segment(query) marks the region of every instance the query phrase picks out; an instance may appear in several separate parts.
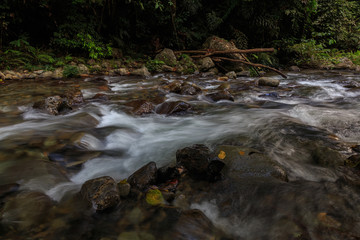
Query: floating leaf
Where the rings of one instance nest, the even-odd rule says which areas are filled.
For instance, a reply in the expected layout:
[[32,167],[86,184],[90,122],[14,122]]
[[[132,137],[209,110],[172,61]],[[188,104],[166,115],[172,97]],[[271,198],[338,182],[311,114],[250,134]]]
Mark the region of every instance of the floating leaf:
[[245,155],[245,152],[243,151],[239,151],[239,153],[241,156]]
[[220,151],[219,155],[218,153],[218,158],[222,160],[225,159],[226,155],[227,154],[223,151]]
[[121,184],[126,184],[127,183],[127,179],[124,179],[119,182]]
[[157,189],[152,189],[148,191],[146,195],[146,202],[151,205],[158,205],[165,202],[163,197],[161,191]]

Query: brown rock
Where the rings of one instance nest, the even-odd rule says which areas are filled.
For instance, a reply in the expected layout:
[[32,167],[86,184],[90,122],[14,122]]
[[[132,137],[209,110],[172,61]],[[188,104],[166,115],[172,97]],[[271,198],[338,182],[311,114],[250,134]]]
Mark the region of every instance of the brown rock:
[[212,100],[216,102],[222,100],[234,101],[234,98],[226,89],[224,90],[217,92],[205,95],[206,97],[211,99]]
[[190,147],[188,147],[181,149],[176,152],[176,160],[177,164],[184,166],[194,178],[202,178],[207,175],[208,166],[211,158],[211,152],[209,148],[204,145],[200,144],[197,144]]
[[81,195],[92,205],[95,210],[100,211],[114,207],[118,205],[120,201],[119,193],[116,182],[110,176],[105,176],[94,179],[89,180],[84,183],[80,191]]
[[127,181],[131,186],[132,187],[136,188],[142,191],[147,189],[147,187],[156,182],[156,176],[157,168],[155,162],[151,162],[141,168],[131,175],[127,180]]
[[174,102],[165,102],[156,107],[155,112],[158,114],[167,114],[167,115],[184,113],[190,109],[191,109],[191,105],[185,102],[181,101],[176,101]]

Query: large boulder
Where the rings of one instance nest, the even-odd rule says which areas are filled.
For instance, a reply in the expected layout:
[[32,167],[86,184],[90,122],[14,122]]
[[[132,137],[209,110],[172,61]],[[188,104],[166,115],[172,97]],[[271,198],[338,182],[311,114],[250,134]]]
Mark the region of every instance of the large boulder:
[[[216,36],[212,36],[207,39],[204,44],[204,48],[219,51],[225,51],[238,50],[234,43],[232,43],[224,39],[220,38]],[[236,71],[240,71],[244,70],[243,64],[239,63],[227,63],[223,65],[226,69]],[[244,60],[244,59],[241,54],[235,53],[230,53],[232,54],[227,54],[228,57],[237,60]]]
[[191,109],[191,105],[185,102],[181,101],[176,101],[172,102],[165,102],[156,107],[155,111],[156,111],[157,114],[165,114],[169,115],[176,114],[181,114],[185,113],[189,110]]
[[84,198],[95,210],[100,211],[115,207],[119,204],[120,200],[119,192],[117,186],[116,182],[110,176],[105,176],[94,179],[89,180],[84,183],[80,191],[81,194]]
[[163,61],[165,65],[171,66],[175,66],[177,62],[177,59],[174,53],[171,49],[165,48],[160,53],[155,56],[155,60],[162,61]]
[[142,191],[146,190],[150,185],[155,184],[156,180],[156,175],[157,169],[156,164],[155,162],[151,162],[141,168],[131,175],[127,180],[127,181],[131,186],[132,187]]
[[206,57],[204,58],[200,58],[197,62],[197,63],[199,70],[205,72],[214,67],[215,67],[215,65],[211,58],[210,57]]

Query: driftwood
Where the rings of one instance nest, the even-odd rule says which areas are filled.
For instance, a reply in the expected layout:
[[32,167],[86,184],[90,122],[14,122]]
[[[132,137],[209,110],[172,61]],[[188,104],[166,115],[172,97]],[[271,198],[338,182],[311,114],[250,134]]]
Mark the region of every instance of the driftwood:
[[[244,54],[251,53],[270,52],[274,52],[274,48],[259,48],[255,49],[244,49],[246,50],[236,49],[232,50],[220,51],[210,49],[202,50],[192,50],[176,51],[175,53],[197,54],[199,55],[193,55],[192,58],[200,58],[211,57],[213,61],[217,62],[224,61],[238,62],[251,66],[255,71],[258,75],[260,75],[259,74],[256,68],[265,68],[275,72],[282,76],[283,78],[287,78],[287,76],[280,71],[274,68],[261,64],[251,63]],[[239,59],[235,59],[224,57],[218,56],[216,55],[233,54],[235,53],[240,54],[240,55],[244,60]]]

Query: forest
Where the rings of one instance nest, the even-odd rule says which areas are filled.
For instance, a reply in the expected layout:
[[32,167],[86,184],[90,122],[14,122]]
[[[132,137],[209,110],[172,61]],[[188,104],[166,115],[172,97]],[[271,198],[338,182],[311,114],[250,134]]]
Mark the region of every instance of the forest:
[[0,4],[0,69],[6,69],[22,67],[30,68],[34,65],[48,65],[61,66],[66,63],[65,56],[95,59],[132,57],[136,59],[154,55],[157,51],[165,47],[176,50],[191,49],[203,49],[202,45],[207,38],[214,35],[231,41],[240,49],[264,47],[275,47],[276,54],[272,56],[253,56],[260,62],[265,61],[270,65],[278,66],[282,64],[312,65],[314,60],[331,59],[335,62],[338,57],[348,56],[356,65],[360,62],[359,50],[360,40],[360,2],[355,0],[225,0],[221,1],[189,0],[178,1],[173,0],[17,0],[3,0]]

